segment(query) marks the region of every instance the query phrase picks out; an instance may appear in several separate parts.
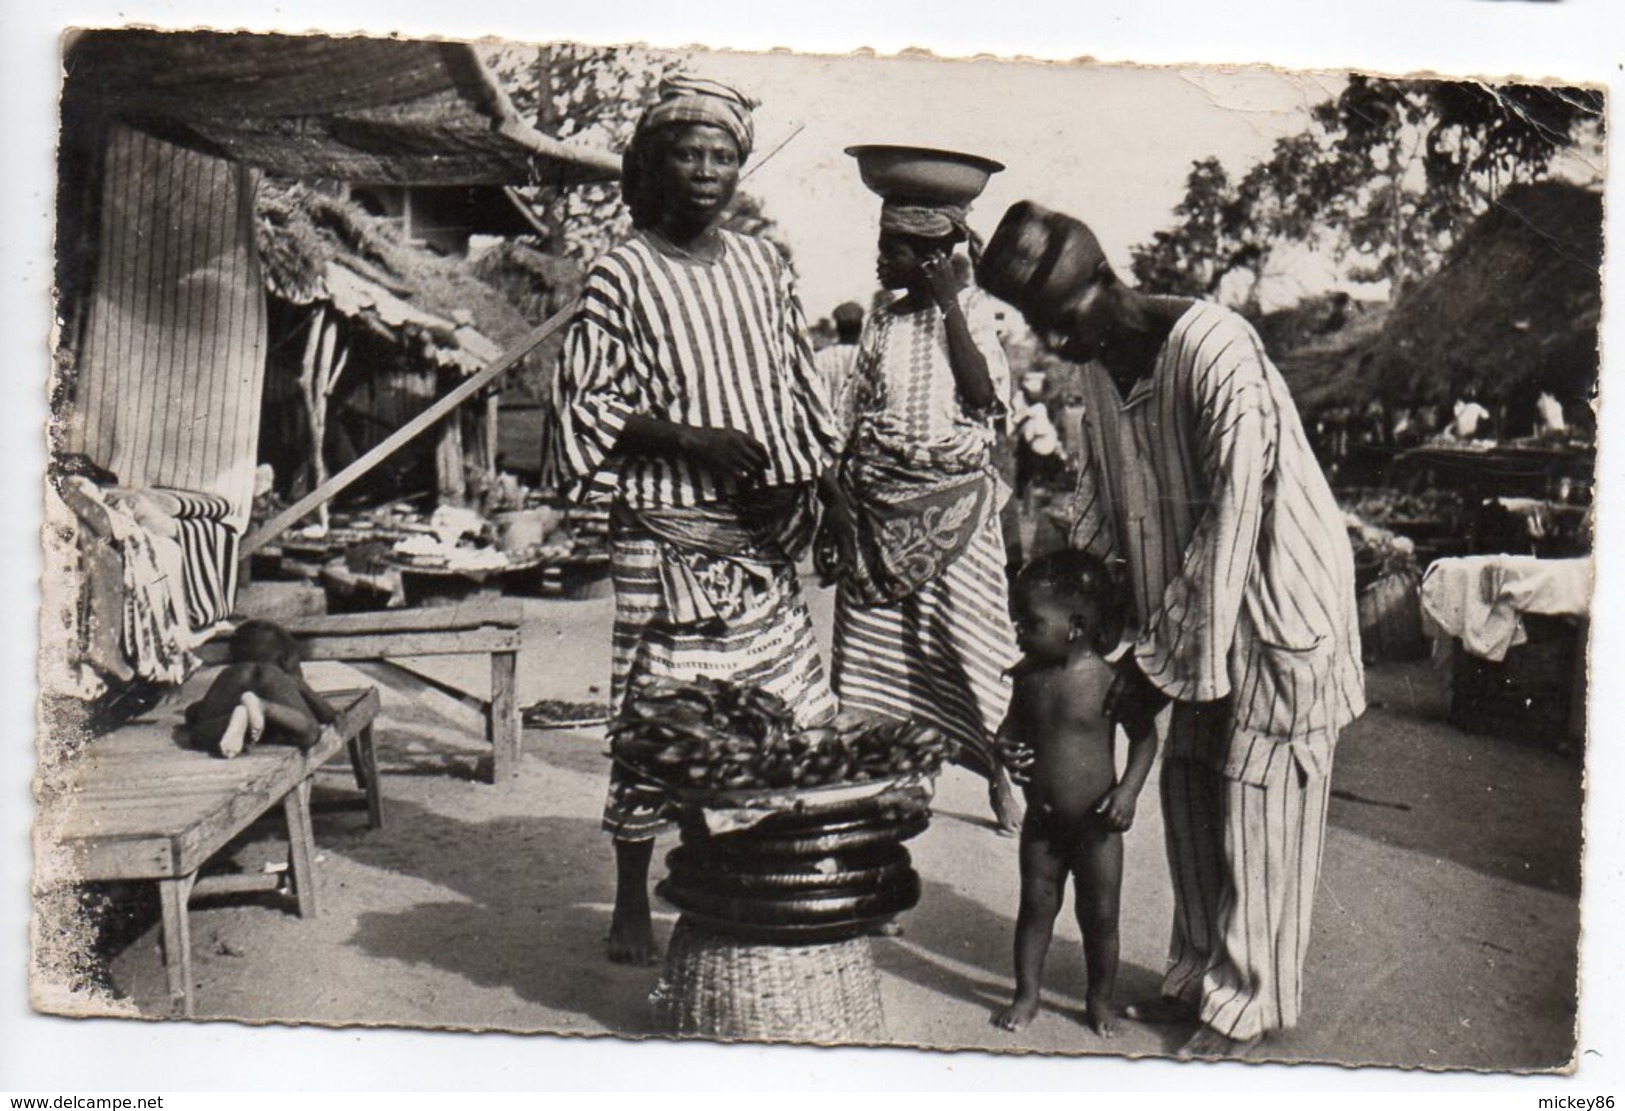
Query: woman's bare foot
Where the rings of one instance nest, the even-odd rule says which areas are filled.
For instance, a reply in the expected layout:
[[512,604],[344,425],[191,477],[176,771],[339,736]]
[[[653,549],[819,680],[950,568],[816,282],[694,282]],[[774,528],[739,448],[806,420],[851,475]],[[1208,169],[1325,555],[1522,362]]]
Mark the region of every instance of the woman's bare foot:
[[226,727],[220,737],[218,744],[219,755],[223,758],[230,759],[240,755],[246,747],[250,728],[249,713],[246,707],[240,704],[233,709]]
[[646,908],[641,915],[635,913],[623,914],[618,907],[613,916],[607,941],[607,957],[613,963],[646,966],[656,963],[659,957],[652,927],[652,921]]
[[1093,1030],[1096,1035],[1104,1039],[1115,1038],[1119,1031],[1118,1017],[1114,1009],[1107,1002],[1090,1000],[1086,1005],[1083,1015],[1083,1021]]
[[1174,1025],[1198,1021],[1199,1015],[1196,1006],[1174,997],[1162,996],[1157,998],[1129,1004],[1123,1012],[1126,1017],[1134,1021],[1154,1025]]
[[1180,1058],[1214,1058],[1243,1056],[1262,1040],[1257,1037],[1250,1039],[1233,1039],[1203,1024],[1177,1052]]
[[1026,1028],[1035,1017],[1039,1007],[1039,999],[1035,996],[1030,998],[1018,995],[1008,1007],[998,1012],[992,1019],[992,1024],[1000,1029],[1011,1032],[1019,1032]]
[[607,948],[608,959],[614,963],[644,966],[655,963],[659,958],[653,934],[648,886],[649,871],[654,847],[654,839],[632,840],[616,838],[614,842],[616,865],[616,890]]

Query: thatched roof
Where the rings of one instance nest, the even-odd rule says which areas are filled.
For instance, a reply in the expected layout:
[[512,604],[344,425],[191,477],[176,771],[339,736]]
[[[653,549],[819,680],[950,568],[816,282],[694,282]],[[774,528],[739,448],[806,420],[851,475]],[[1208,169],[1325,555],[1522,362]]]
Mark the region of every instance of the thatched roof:
[[1395,308],[1370,354],[1371,379],[1386,398],[1396,404],[1440,404],[1471,395],[1486,403],[1517,403],[1545,391],[1568,403],[1584,402],[1593,392],[1598,372],[1598,326],[1601,306],[1602,202],[1599,193],[1557,181],[1510,188],[1490,211],[1467,229],[1438,272],[1411,290]]
[[612,154],[576,147],[540,133],[520,119],[505,93],[468,44],[343,37],[111,29],[76,32],[68,47],[64,119],[118,118],[175,142],[287,176],[402,184],[570,184],[617,179],[620,163]]
[[266,285],[275,296],[298,306],[322,301],[398,342],[416,344],[430,361],[469,372],[484,365],[528,331],[530,325],[515,304],[473,274],[467,262],[437,255],[405,240],[395,222],[371,215],[353,202],[298,183],[265,182],[257,197],[257,238]]
[[1307,416],[1327,408],[1365,404],[1374,394],[1368,371],[1368,355],[1388,318],[1388,305],[1359,302],[1338,293],[1308,300],[1292,308],[1271,313],[1256,321],[1262,340],[1288,384],[1299,410]]
[[[528,321],[538,324],[569,305],[583,288],[585,271],[581,263],[572,258],[550,254],[524,242],[508,240],[496,245],[473,262],[473,271],[481,280],[497,290],[516,306]],[[565,335],[559,331],[534,350],[517,373],[509,377],[507,385],[520,395],[536,398],[545,398]]]

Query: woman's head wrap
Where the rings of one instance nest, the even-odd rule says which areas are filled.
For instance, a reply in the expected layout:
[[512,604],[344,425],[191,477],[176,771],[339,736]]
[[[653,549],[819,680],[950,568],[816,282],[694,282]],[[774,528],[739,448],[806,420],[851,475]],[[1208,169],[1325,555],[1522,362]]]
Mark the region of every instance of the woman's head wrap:
[[751,153],[754,141],[752,110],[760,103],[736,89],[716,81],[683,75],[676,75],[665,79],[659,84],[657,101],[644,112],[637,125],[633,141],[656,129],[673,124],[704,124],[720,128],[730,134],[737,144],[741,162]]
[[957,242],[968,237],[969,231],[966,221],[969,206],[888,197],[883,200],[880,219],[880,231],[934,239],[950,238]]

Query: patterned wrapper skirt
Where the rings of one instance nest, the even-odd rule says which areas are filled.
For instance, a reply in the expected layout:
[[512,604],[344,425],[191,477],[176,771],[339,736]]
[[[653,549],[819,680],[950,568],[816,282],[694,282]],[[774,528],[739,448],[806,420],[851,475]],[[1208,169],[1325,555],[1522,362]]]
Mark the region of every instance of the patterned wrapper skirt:
[[[835,714],[836,705],[817,647],[812,622],[793,566],[779,568],[768,583],[755,586],[726,620],[673,621],[665,583],[671,580],[664,562],[674,557],[671,547],[637,526],[618,519],[612,527],[611,544],[616,610],[613,632],[612,710],[618,711],[634,683],[647,678],[686,681],[707,677],[761,687],[783,698],[794,710],[799,726],[821,724]],[[620,840],[650,839],[672,826],[667,794],[660,785],[613,764],[602,827]]]
[[1004,674],[1021,659],[1008,610],[1008,589],[1002,532],[997,514],[990,514],[965,551],[936,578],[892,605],[864,605],[845,583],[838,594],[833,647],[833,679],[843,710],[860,710],[929,724],[960,745],[956,762],[986,776],[998,766],[992,742],[1008,708],[1012,686]]

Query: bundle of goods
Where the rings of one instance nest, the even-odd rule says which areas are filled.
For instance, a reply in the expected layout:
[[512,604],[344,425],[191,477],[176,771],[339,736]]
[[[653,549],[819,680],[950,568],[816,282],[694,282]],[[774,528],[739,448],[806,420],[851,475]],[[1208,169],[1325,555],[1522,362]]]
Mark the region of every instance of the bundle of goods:
[[1426,653],[1421,623],[1420,588],[1421,577],[1412,540],[1368,522],[1355,512],[1345,510],[1345,520],[1354,554],[1358,610],[1363,651],[1366,662],[1414,660]]
[[1415,542],[1417,561],[1423,566],[1439,555],[1457,554],[1470,526],[1472,513],[1468,498],[1459,491],[1450,489],[1432,489],[1408,493],[1392,488],[1369,488],[1357,492],[1344,506],[1365,524],[1390,531]]
[[610,730],[612,756],[633,770],[665,784],[678,804],[682,844],[668,856],[669,875],[657,892],[691,918],[731,937],[770,942],[828,942],[851,937],[917,904],[921,888],[904,842],[927,828],[931,780],[950,751],[942,736],[917,724],[846,715],[823,727],[798,731],[783,700],[758,689],[705,680],[689,684],[649,683],[634,693]]

